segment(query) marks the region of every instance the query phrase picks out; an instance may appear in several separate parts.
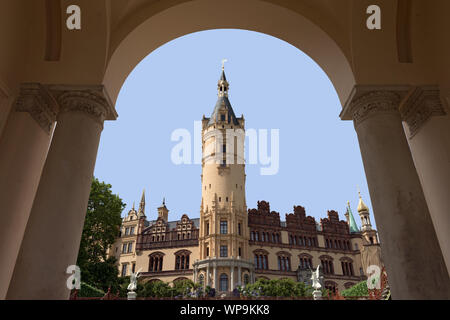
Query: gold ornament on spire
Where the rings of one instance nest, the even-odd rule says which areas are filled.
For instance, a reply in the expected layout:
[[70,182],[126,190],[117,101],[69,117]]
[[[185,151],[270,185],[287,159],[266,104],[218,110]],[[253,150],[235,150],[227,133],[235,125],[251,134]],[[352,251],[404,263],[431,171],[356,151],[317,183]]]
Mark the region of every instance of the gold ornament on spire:
[[366,205],[362,199],[361,194],[359,188],[358,189],[359,201],[358,206],[357,208],[358,212],[365,212],[363,211],[369,212],[369,208]]

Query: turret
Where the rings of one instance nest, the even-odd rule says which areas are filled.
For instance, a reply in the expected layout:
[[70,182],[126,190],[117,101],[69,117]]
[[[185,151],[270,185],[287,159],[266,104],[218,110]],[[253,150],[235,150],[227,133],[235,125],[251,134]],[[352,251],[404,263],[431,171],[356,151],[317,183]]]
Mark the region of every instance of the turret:
[[359,200],[358,207],[357,209],[361,219],[362,224],[361,231],[363,236],[367,242],[367,243],[374,244],[378,244],[378,240],[377,233],[376,231],[372,229],[372,225],[371,225],[369,208],[367,206],[364,202],[361,196],[360,192],[358,192],[359,196]]
[[144,216],[145,218],[145,189],[144,189],[142,194],[140,204],[139,203],[138,217]]
[[161,206],[157,208],[158,212],[158,218],[162,218],[165,222],[168,222],[168,213],[169,211],[166,206],[165,202],[165,198],[163,198],[163,201]]

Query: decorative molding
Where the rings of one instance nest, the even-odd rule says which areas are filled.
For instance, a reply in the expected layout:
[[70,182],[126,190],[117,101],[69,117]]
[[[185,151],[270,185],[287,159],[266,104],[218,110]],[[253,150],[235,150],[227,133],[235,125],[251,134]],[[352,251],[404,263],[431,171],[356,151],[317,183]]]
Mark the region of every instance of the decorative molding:
[[410,89],[410,86],[400,85],[356,85],[353,89],[348,98],[340,115],[341,120],[353,120],[356,128],[367,119],[377,114],[399,114],[399,107],[401,102]]
[[438,86],[420,86],[412,89],[401,105],[400,110],[403,119],[407,125],[410,139],[419,132],[421,127],[433,116],[444,116],[446,113],[440,98],[440,92]]
[[90,116],[102,125],[105,120],[114,120],[117,118],[117,114],[109,97],[103,85],[88,85],[84,86],[66,85],[48,85],[49,92],[53,95],[60,106],[60,113],[71,112],[81,112]]
[[352,103],[352,117],[356,128],[360,124],[367,119],[376,114],[385,113],[391,113],[393,114],[398,113],[398,107],[401,100],[400,96],[396,93],[388,91],[375,91],[366,94],[356,99]]
[[14,103],[14,110],[17,112],[28,112],[31,116],[46,133],[50,135],[52,126],[56,119],[59,108],[55,100],[44,86],[38,83],[23,83],[21,85],[19,94]]

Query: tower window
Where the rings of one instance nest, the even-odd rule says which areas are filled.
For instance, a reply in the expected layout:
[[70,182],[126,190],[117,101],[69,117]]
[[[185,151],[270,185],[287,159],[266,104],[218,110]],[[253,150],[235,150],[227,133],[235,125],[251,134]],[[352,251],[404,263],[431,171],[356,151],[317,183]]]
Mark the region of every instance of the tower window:
[[240,246],[238,249],[238,255],[239,257],[242,256],[242,251]]
[[228,250],[226,249],[228,249],[226,245],[222,245],[224,246],[220,246],[220,257],[227,257],[228,255]]
[[221,121],[225,121],[225,114],[221,114]]
[[226,144],[223,144],[223,148],[221,149],[223,149],[223,153],[226,153]]
[[220,283],[219,290],[222,291],[228,291],[228,276],[226,274],[222,274],[220,277]]
[[220,232],[221,234],[225,234],[229,233],[227,231],[227,221],[220,221]]
[[238,223],[238,235],[241,235],[241,223]]
[[221,197],[219,197],[219,202],[221,202]]
[[226,202],[228,202],[228,197],[226,197]]

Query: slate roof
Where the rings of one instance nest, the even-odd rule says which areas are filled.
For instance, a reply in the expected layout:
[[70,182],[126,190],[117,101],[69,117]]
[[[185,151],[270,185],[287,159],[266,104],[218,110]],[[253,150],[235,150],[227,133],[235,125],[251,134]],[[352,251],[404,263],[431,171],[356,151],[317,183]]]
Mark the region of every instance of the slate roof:
[[213,112],[208,123],[208,125],[210,125],[214,123],[214,119],[217,123],[218,122],[220,121],[219,116],[220,115],[219,111],[223,105],[225,108],[228,114],[228,122],[226,123],[234,123],[232,124],[237,125],[239,124],[232,107],[230,102],[227,96],[219,96],[217,101]]

